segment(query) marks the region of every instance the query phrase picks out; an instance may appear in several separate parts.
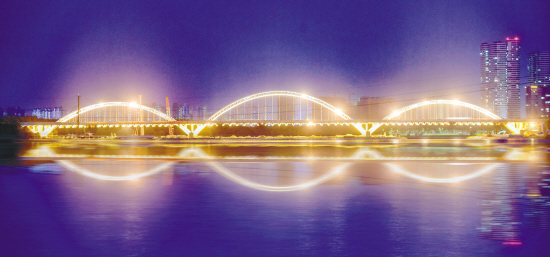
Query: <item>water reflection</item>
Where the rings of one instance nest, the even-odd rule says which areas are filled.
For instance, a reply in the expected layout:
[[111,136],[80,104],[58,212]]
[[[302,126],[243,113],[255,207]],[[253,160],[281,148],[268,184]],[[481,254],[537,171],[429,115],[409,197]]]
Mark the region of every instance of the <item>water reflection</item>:
[[[62,174],[66,171],[99,180],[126,181],[138,181],[146,177],[159,178],[161,185],[173,185],[175,180],[190,174],[209,174],[213,172],[240,186],[263,191],[296,191],[331,185],[359,184],[363,186],[395,184],[423,184],[451,187],[458,185],[460,192],[462,183],[479,183],[479,190],[470,193],[479,200],[480,209],[478,227],[481,237],[502,241],[508,245],[521,245],[524,226],[539,230],[548,230],[550,226],[550,172],[545,167],[545,152],[532,148],[492,147],[427,147],[349,146],[324,148],[312,146],[281,147],[277,146],[228,146],[176,145],[162,146],[161,152],[152,145],[120,149],[115,145],[101,146],[95,145],[79,148],[69,145],[53,145],[40,145],[24,154],[21,158],[28,161],[37,160],[55,162],[32,166],[29,171],[36,173]],[[341,216],[334,219],[340,230],[346,222]],[[392,230],[391,234],[396,240],[403,237],[402,231]],[[335,208],[347,209],[349,204],[342,199]],[[407,220],[396,216],[393,221],[404,226]],[[427,211],[425,218],[429,219],[429,209],[420,207],[418,209]],[[458,224],[463,217],[456,217]]]
[[[500,157],[463,157],[459,156],[439,157],[412,157],[408,156],[392,157],[386,157],[376,150],[365,147],[358,148],[351,156],[334,158],[311,156],[280,157],[276,156],[237,156],[214,157],[209,155],[199,147],[182,148],[175,156],[151,155],[115,155],[91,154],[87,155],[69,154],[58,154],[49,145],[43,145],[26,153],[22,158],[31,159],[55,158],[54,161],[71,171],[91,178],[103,180],[133,180],[153,175],[168,169],[175,165],[178,161],[162,161],[157,165],[141,171],[136,171],[136,163],[123,163],[125,172],[131,170],[131,174],[114,176],[102,174],[77,164],[72,160],[64,160],[70,158],[84,159],[88,158],[107,159],[101,162],[101,172],[116,173],[120,171],[121,161],[108,161],[115,158],[130,159],[142,159],[153,158],[162,160],[167,158],[174,159],[204,161],[213,170],[230,180],[244,186],[260,190],[273,191],[290,191],[306,189],[329,181],[347,169],[357,161],[413,161],[418,162],[427,161],[456,161],[448,164],[462,165],[470,165],[469,161],[500,161],[537,160],[536,152],[523,156],[518,149],[511,149]],[[219,160],[260,161],[287,160],[314,162],[331,160],[348,161],[340,164],[321,175],[296,185],[272,186],[251,181],[222,165]],[[450,171],[450,167],[440,168],[436,167],[420,168],[421,171],[442,174],[449,177],[437,177],[433,174],[427,175],[408,170],[403,164],[383,162],[388,167],[394,172],[416,180],[435,183],[453,183],[472,179],[483,175],[498,167],[502,163],[494,163],[484,164],[481,168],[473,169],[459,169],[459,174]],[[97,165],[87,164],[97,169]],[[107,166],[110,162],[114,167]],[[419,169],[417,162],[415,169]],[[137,166],[144,167],[144,164]],[[237,169],[242,170],[243,166]]]

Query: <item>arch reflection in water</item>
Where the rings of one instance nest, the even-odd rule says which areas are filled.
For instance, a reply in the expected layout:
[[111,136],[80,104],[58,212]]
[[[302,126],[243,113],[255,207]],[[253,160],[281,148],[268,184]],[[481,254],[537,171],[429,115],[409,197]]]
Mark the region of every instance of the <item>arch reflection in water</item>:
[[[202,161],[216,172],[228,179],[241,185],[258,190],[269,191],[293,191],[300,190],[316,186],[326,182],[332,179],[343,172],[354,164],[354,162],[349,162],[338,165],[328,172],[318,177],[312,179],[306,182],[288,186],[275,186],[262,184],[245,178],[227,168],[220,163],[215,161],[208,161],[213,158],[199,148],[188,148],[180,151],[177,156],[193,158],[200,158],[206,161]],[[115,176],[105,175],[91,171],[68,160],[56,160],[54,161],[71,171],[94,179],[118,181],[133,180],[153,175],[161,172],[169,168],[178,163],[177,161],[167,161],[153,167],[144,172],[140,173],[121,176]],[[488,164],[478,170],[465,175],[461,175],[449,178],[439,178],[431,177],[414,173],[394,163],[382,163],[394,172],[416,180],[435,183],[451,183],[463,181],[475,178],[484,175],[500,165],[497,163]],[[367,148],[363,148],[356,151],[349,159],[355,159],[360,160],[366,157],[383,161],[388,159],[375,150]],[[50,148],[43,146],[38,149],[34,154],[43,157],[61,157]],[[306,160],[315,160],[310,157]]]

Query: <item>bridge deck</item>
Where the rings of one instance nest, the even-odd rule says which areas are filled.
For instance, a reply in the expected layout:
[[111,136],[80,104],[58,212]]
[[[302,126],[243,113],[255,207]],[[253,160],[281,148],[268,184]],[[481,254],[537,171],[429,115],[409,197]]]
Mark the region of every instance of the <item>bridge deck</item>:
[[[496,123],[521,122],[530,123],[540,123],[544,122],[543,120],[531,119],[512,119],[514,120],[506,119],[497,120],[489,119],[442,119],[420,120],[383,120],[378,120],[240,120],[216,121],[194,120],[172,121],[129,121],[107,122],[80,122],[80,125],[88,126],[99,125],[137,124],[172,124],[176,125],[183,124],[258,124],[287,124],[293,123],[307,124],[312,123],[316,124],[327,123],[342,123],[346,124],[359,123],[396,123],[394,124],[403,123],[443,123],[443,122],[450,123],[455,123],[459,122],[466,123],[478,122],[489,123],[487,122]],[[21,126],[38,126],[71,125],[78,125],[78,122],[21,122]]]

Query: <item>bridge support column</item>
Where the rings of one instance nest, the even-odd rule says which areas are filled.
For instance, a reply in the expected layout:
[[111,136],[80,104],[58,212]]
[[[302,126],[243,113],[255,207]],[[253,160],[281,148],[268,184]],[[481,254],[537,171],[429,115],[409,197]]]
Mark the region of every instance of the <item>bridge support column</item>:
[[198,124],[193,131],[193,133],[195,136],[199,134],[197,133],[199,133],[208,125],[204,124]]
[[189,136],[196,136],[208,125],[206,124],[185,124],[181,125],[176,125]]
[[361,136],[366,136],[368,125],[367,123],[352,123],[352,124],[361,134]]
[[383,123],[373,123],[371,128],[368,130],[371,136],[380,126],[381,128],[382,124]]
[[55,125],[52,125],[54,126],[44,126],[46,127],[39,126],[42,127],[41,131],[38,131],[38,132],[43,139],[53,132],[53,130],[57,128],[59,126]]
[[520,135],[521,131],[526,129],[528,123],[524,122],[508,122],[504,124],[506,128],[512,132],[512,134],[516,135]]

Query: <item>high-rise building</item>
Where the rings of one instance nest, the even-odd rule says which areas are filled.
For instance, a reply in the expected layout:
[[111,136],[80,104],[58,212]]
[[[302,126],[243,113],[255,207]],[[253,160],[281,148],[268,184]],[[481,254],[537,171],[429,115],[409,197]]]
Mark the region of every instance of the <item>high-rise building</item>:
[[202,120],[206,120],[208,119],[207,112],[207,107],[205,105],[201,105],[199,108],[198,106],[199,110],[199,119]]
[[490,111],[505,119],[520,119],[520,61],[519,62],[520,50],[519,39],[517,38],[506,38],[506,42],[482,43],[480,47],[481,81],[481,106]]
[[185,102],[184,104],[180,106],[181,112],[181,119],[187,120],[190,119],[189,112],[189,108],[187,104]]
[[550,51],[538,51],[529,53],[528,60],[528,84],[525,88],[526,98],[526,112],[527,118],[534,118],[549,117],[550,111]]
[[174,102],[172,105],[171,110],[170,110],[172,118],[177,119],[182,119],[182,109],[180,104]]

